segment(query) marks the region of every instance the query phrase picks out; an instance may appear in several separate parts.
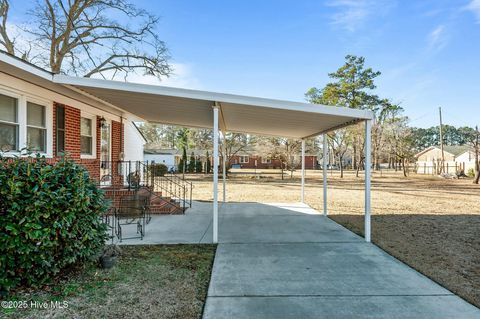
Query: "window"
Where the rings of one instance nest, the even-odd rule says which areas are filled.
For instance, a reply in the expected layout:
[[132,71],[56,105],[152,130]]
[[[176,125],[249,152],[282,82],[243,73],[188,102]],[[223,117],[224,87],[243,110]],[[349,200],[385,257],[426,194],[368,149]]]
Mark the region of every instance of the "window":
[[271,158],[266,157],[262,157],[261,160],[262,164],[271,164]]
[[62,105],[57,105],[56,108],[56,150],[57,154],[61,153],[65,151],[65,107]]
[[93,119],[89,118],[82,117],[81,120],[81,153],[83,155],[93,155]]
[[242,164],[249,163],[249,156],[239,156],[239,163],[244,163]]
[[18,150],[19,129],[18,116],[18,100],[14,98],[0,94],[0,151],[7,151]]
[[47,152],[46,151],[46,106],[28,102],[27,103],[27,147],[29,151]]

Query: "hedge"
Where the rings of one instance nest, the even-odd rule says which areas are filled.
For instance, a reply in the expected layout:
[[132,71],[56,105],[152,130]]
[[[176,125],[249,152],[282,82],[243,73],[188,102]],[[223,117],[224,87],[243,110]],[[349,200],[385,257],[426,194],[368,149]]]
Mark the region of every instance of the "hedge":
[[101,215],[108,207],[102,193],[90,178],[86,169],[63,157],[57,164],[49,164],[45,158],[38,156],[34,158],[5,158],[0,156],[0,291],[7,291],[20,285],[27,286],[37,286],[48,283],[54,276],[67,267],[97,256],[103,247],[107,236],[106,227],[101,221]]

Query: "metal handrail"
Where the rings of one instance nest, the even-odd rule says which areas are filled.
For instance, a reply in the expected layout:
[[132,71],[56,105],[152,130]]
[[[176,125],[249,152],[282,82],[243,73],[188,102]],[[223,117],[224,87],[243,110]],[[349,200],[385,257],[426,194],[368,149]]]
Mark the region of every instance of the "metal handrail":
[[192,208],[192,196],[193,184],[173,174],[166,175],[160,176],[155,176],[152,172],[151,165],[154,163],[150,163],[148,162],[139,162],[142,167],[143,167],[144,175],[146,175],[146,180],[149,186],[151,186],[154,191],[157,188],[173,199],[179,202],[185,211],[186,206]]
[[[131,161],[100,161],[100,165],[105,168],[108,178],[111,183],[122,180],[124,187],[135,190],[143,186],[150,188],[153,191],[161,191],[166,197],[170,197],[177,204],[183,207],[184,212],[187,206],[192,208],[192,196],[193,184],[173,174],[161,176],[155,176],[152,167],[153,162]],[[106,176],[100,176],[101,181]]]

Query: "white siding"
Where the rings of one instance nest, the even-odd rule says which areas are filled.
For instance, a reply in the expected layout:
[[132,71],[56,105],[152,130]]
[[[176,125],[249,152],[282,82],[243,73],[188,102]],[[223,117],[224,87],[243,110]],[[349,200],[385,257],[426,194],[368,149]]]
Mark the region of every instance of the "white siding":
[[131,121],[125,121],[124,124],[124,161],[144,161],[144,146],[145,142],[143,138],[134,125]]
[[145,154],[144,156],[146,161],[150,161],[149,162],[153,161],[156,163],[161,163],[166,165],[169,169],[175,167],[175,156],[172,154]]

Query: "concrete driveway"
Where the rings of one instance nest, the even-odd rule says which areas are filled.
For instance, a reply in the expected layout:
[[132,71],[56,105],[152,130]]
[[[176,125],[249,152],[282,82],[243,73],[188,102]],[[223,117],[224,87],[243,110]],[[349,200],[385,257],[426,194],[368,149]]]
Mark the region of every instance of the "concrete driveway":
[[[219,244],[217,250],[203,319],[306,318],[430,318],[434,319],[449,318],[480,318],[480,310],[384,252],[373,244],[364,243],[363,239],[305,205],[297,204],[288,205],[249,203],[226,203],[221,210],[219,224]],[[212,241],[210,224],[201,241],[206,242]]]
[[[334,319],[338,318],[357,319],[368,318],[463,319],[480,319],[480,310],[389,255],[374,245],[365,243],[363,239],[304,204],[227,203],[221,206],[219,217],[219,244],[217,249],[203,319],[246,319],[321,318]],[[155,216],[147,227],[145,239],[124,240],[123,244],[212,243],[212,204],[207,202],[194,202],[193,207],[183,215]],[[135,236],[135,227],[125,228],[125,234]]]

